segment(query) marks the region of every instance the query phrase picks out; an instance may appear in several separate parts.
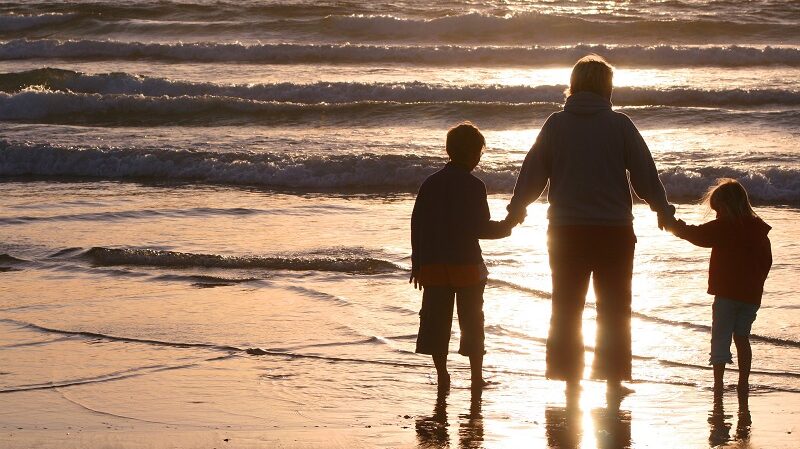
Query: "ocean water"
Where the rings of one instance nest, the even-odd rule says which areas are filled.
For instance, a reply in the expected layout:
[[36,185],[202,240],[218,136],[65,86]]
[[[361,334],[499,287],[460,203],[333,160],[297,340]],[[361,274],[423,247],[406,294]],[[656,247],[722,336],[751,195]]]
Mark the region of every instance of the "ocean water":
[[[420,297],[407,283],[410,262],[409,219],[417,186],[446,161],[442,143],[448,126],[469,119],[483,129],[489,145],[476,175],[487,184],[493,216],[501,219],[521,162],[547,116],[560,109],[572,62],[591,51],[606,56],[616,67],[613,104],[636,122],[650,147],[669,196],[683,219],[698,224],[712,217],[696,200],[719,177],[734,177],[746,186],[759,214],[771,225],[774,263],[753,331],[753,391],[760,395],[800,391],[800,245],[800,3],[779,1],[539,2],[481,0],[437,2],[138,1],[4,2],[0,9],[0,394],[58,390],[61,398],[93,410],[155,422],[226,424],[235,414],[214,401],[230,393],[250,415],[236,415],[241,426],[299,408],[334,423],[338,406],[354,412],[377,397],[399,401],[425,393],[432,367],[427,357],[413,354]],[[711,298],[705,293],[709,252],[661,232],[646,204],[633,207],[638,240],[634,281],[634,377],[641,388],[675,385],[706,389],[712,382],[708,368]],[[486,373],[505,386],[543,378],[550,286],[545,237],[545,199],[530,206],[528,219],[510,238],[482,244],[491,276],[486,294],[487,340]],[[590,292],[584,325],[588,362],[592,358],[594,311]],[[181,382],[177,389],[175,378],[198,380],[211,373],[219,384]],[[450,357],[457,376],[466,376],[464,359]],[[134,390],[140,400],[116,400]]]

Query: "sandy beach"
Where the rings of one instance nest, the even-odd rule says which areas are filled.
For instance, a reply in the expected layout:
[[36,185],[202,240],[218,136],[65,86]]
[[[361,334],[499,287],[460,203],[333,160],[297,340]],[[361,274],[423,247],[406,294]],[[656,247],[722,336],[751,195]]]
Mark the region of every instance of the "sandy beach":
[[[246,365],[265,362],[262,357],[243,356],[232,360],[205,362],[202,370],[177,370],[148,375],[151,380],[134,390],[126,388],[127,379],[112,381],[100,387],[121,393],[93,392],[82,386],[54,388],[0,395],[0,442],[4,448],[301,448],[445,448],[513,448],[517,447],[584,448],[797,448],[800,418],[800,395],[788,393],[750,394],[750,415],[740,413],[734,390],[726,392],[721,406],[715,406],[710,390],[684,386],[633,384],[636,392],[623,400],[618,409],[607,405],[602,384],[585,381],[579,407],[566,409],[561,384],[533,377],[511,385],[497,385],[473,396],[463,378],[456,378],[454,387],[448,394],[437,397],[436,387],[427,381],[428,370],[399,368],[378,386],[359,366],[344,362],[319,364],[318,376],[281,380],[282,360],[276,358],[264,371],[274,374],[243,377],[237,373],[253,371]],[[283,401],[283,390],[326,383],[332,374],[353,386],[347,393],[330,395],[320,392],[302,401]],[[158,408],[149,399],[158,394]],[[462,365],[455,375],[466,374]]]

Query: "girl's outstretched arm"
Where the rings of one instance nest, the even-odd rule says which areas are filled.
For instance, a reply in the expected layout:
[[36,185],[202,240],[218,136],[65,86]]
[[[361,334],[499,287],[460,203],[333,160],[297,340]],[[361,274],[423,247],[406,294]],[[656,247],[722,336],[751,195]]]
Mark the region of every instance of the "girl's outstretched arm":
[[723,239],[723,235],[724,231],[721,226],[720,222],[716,220],[700,225],[688,225],[682,220],[678,220],[667,229],[678,237],[688,241],[696,246],[705,247],[712,247],[718,245]]

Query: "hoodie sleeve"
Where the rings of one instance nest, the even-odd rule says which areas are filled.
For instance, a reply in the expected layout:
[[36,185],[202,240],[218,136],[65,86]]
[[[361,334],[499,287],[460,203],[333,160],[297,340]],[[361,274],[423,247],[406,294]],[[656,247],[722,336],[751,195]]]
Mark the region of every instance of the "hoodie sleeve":
[[626,168],[630,174],[630,182],[637,196],[646,201],[652,210],[662,217],[674,215],[674,207],[669,204],[664,187],[658,176],[658,172],[651,154],[645,141],[631,120],[626,116],[621,114],[624,119],[625,154]]
[[424,185],[419,191],[415,201],[411,217],[411,241],[412,253],[411,257],[412,263],[412,271],[419,269],[420,265],[419,260],[419,252],[421,247],[420,240],[420,231],[422,216],[422,212],[421,212],[425,198]]
[[488,203],[488,197],[485,186],[481,181],[478,180],[469,187],[469,202],[465,205],[464,210],[466,216],[465,225],[474,233],[474,237],[478,239],[498,239],[506,237],[510,235],[510,228],[502,222],[491,220],[491,214]]
[[529,204],[537,200],[546,186],[550,176],[551,166],[551,151],[549,139],[550,129],[553,125],[553,116],[551,115],[544,124],[535,142],[525,158],[516,182],[512,198],[507,208],[510,214],[521,214]]
[[719,245],[724,238],[723,231],[718,220],[714,220],[701,225],[688,225],[682,220],[678,220],[670,229],[674,235],[691,243],[697,246],[709,248]]

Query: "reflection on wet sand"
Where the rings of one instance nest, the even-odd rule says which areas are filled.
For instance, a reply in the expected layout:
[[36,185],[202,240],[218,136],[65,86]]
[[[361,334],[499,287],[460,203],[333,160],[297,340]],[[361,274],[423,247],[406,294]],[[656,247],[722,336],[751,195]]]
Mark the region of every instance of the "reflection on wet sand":
[[[447,409],[447,401],[449,394],[449,390],[443,389],[438,392],[432,415],[417,418],[415,425],[419,448],[442,448],[450,446],[450,438],[448,430]],[[481,413],[482,403],[482,390],[476,388],[472,393],[469,412],[459,415],[460,421],[458,432],[459,447],[463,449],[479,449],[483,447],[484,435],[483,418]]]
[[471,399],[469,413],[460,415],[461,421],[459,429],[459,447],[462,449],[477,449],[483,447],[484,433],[483,417],[481,413],[482,405],[482,394],[483,390],[479,389],[473,389]]
[[731,438],[732,420],[732,414],[725,414],[722,394],[715,394],[712,409],[709,413],[708,421],[709,425],[709,446],[713,448],[724,445],[734,440],[737,444],[736,448],[745,449],[750,448],[750,437],[752,420],[749,409],[749,397],[748,392],[744,392],[738,395],[739,410],[738,411],[736,431],[735,435]]
[[[548,406],[545,410],[546,434],[548,447],[552,449],[573,449],[592,446],[591,437],[583,433],[585,425],[590,423],[584,423],[584,414],[580,407],[579,392],[567,398],[566,407],[560,407]],[[596,408],[591,411],[591,421],[594,431],[594,438],[597,448],[629,448],[631,444],[631,411],[620,410],[621,397],[608,396],[606,408]]]

